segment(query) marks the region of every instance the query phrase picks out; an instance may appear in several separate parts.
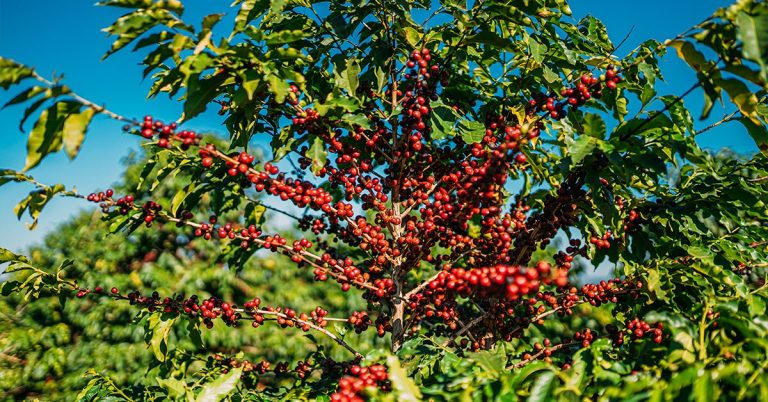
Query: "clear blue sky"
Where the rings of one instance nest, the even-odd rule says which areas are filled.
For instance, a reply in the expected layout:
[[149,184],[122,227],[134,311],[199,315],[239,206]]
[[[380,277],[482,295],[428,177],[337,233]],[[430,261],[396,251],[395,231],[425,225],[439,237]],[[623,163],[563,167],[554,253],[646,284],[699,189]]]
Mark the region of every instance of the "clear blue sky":
[[[104,61],[99,61],[111,42],[100,30],[120,15],[119,10],[93,6],[90,1],[28,0],[20,1],[0,0],[0,55],[36,67],[42,75],[64,74],[66,83],[84,97],[99,102],[126,116],[139,117],[149,113],[166,120],[176,118],[180,112],[180,105],[164,98],[148,102],[144,99],[150,82],[142,80],[138,56],[121,52]],[[607,2],[603,0],[572,0],[574,19],[591,13],[604,21],[613,40],[618,43],[634,25],[634,31],[618,54],[622,54],[648,38],[662,40],[672,37],[705,18],[715,9],[731,2],[723,0],[697,1],[688,0],[666,1],[652,0],[629,2]],[[82,194],[108,187],[118,179],[122,168],[120,160],[139,145],[135,137],[121,135],[120,124],[104,119],[97,119],[88,133],[82,151],[75,161],[70,161],[62,154],[50,156],[31,174],[41,182],[75,185]],[[77,211],[88,206],[77,200],[56,199],[43,211],[38,229],[31,232],[13,214],[12,208],[30,189],[27,185],[9,184],[0,189],[0,246],[20,252]],[[20,168],[24,166],[26,134],[19,131],[18,124],[23,108],[12,108],[0,111],[0,129],[4,138],[0,152],[0,168]],[[727,126],[701,135],[700,144],[710,148],[729,147],[741,153],[753,153],[756,149],[744,131],[739,126]],[[672,54],[664,59],[662,67],[667,83],[661,92],[680,93],[696,81],[689,69]],[[226,11],[231,1],[188,0],[186,16],[196,23],[207,13]],[[208,113],[193,121],[188,127],[223,132],[220,119],[214,114]],[[697,112],[701,103],[692,98],[685,103]],[[13,93],[0,93],[0,101],[4,103]],[[715,108],[713,118],[721,116],[727,110]]]

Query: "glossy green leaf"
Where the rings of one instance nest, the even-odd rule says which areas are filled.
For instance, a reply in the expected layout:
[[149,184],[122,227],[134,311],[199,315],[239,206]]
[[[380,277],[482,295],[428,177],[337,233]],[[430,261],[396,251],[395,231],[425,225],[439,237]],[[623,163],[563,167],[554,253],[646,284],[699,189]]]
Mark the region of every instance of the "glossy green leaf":
[[51,153],[61,150],[63,143],[63,134],[64,124],[67,118],[72,114],[77,112],[80,108],[80,104],[73,102],[67,101],[57,103],[42,112],[30,133],[28,137],[27,146],[27,156],[23,171],[27,171],[38,165],[44,157]]
[[455,135],[455,125],[458,120],[458,116],[452,108],[439,101],[436,101],[431,104],[432,113],[430,113],[429,119],[432,130],[431,136],[433,140],[440,140]]
[[163,362],[165,361],[167,357],[169,336],[176,318],[166,317],[160,313],[155,313],[150,316],[147,323],[147,332],[149,336],[148,345],[157,360]]
[[325,165],[327,160],[327,152],[325,148],[325,144],[323,140],[319,137],[315,137],[313,143],[308,152],[308,157],[312,160],[311,169],[314,174],[318,175]]
[[753,15],[743,11],[739,12],[736,21],[736,29],[738,38],[742,41],[742,50],[744,58],[756,62],[761,68],[761,74],[764,80],[768,78],[768,10],[764,7],[757,6],[758,13]]
[[242,373],[242,367],[232,368],[225,374],[220,375],[216,380],[204,386],[200,393],[196,396],[195,402],[218,402],[224,399],[228,395],[232,393],[239,384]]
[[481,142],[485,136],[486,130],[485,125],[479,122],[462,119],[458,123],[458,132],[460,136],[465,143],[470,144]]

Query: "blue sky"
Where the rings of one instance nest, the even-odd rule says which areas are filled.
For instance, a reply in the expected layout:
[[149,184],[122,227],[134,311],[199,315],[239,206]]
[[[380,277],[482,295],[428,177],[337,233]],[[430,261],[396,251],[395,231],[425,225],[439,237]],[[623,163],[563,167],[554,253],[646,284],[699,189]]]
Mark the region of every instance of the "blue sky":
[[[166,120],[178,117],[181,105],[163,97],[147,102],[145,98],[150,82],[142,79],[138,55],[119,53],[102,62],[101,57],[112,41],[100,30],[120,15],[120,10],[97,7],[86,1],[25,0],[21,1],[0,1],[0,55],[36,67],[42,75],[63,74],[67,84],[80,94],[126,116],[140,117],[149,113]],[[724,0],[697,1],[683,0],[672,1],[608,2],[601,0],[580,0],[571,2],[575,19],[591,14],[604,21],[613,40],[617,43],[634,27],[631,37],[618,53],[623,54],[647,38],[662,40],[672,37],[700,21],[717,8],[731,3]],[[70,161],[62,154],[50,156],[30,174],[41,182],[74,185],[82,194],[108,187],[118,179],[122,168],[121,159],[138,146],[137,138],[121,135],[120,124],[106,119],[97,119],[88,132],[82,151],[75,161]],[[78,210],[89,207],[81,201],[56,199],[46,208],[35,231],[28,231],[24,224],[28,219],[19,222],[13,213],[13,206],[31,190],[27,185],[9,184],[0,189],[0,246],[19,252],[42,237]],[[3,137],[3,145],[0,149],[0,168],[20,168],[24,166],[26,134],[19,131],[18,124],[23,108],[10,108],[0,112],[0,127]],[[742,128],[731,125],[707,132],[699,140],[703,146],[716,149],[728,147],[743,153],[753,153],[756,149]],[[672,54],[663,59],[662,68],[666,81],[660,92],[681,93],[696,80],[690,70]],[[197,22],[207,13],[228,11],[229,1],[196,1],[185,1],[188,20]],[[206,113],[186,127],[223,132],[220,119],[213,113]],[[685,103],[695,111],[700,110],[700,104],[695,95]],[[727,109],[717,108],[711,114],[716,121]],[[0,101],[4,102],[15,93],[0,93]],[[697,124],[702,128],[706,121]]]

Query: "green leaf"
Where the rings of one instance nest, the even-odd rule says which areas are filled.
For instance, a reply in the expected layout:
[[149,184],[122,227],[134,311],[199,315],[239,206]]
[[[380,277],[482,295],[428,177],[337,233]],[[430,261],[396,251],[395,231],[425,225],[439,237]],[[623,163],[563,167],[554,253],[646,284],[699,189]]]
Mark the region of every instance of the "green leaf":
[[168,391],[168,396],[174,399],[184,397],[187,393],[187,387],[186,383],[173,377],[163,378],[158,377],[156,380],[160,386]]
[[264,205],[258,204],[254,202],[246,204],[245,213],[246,224],[261,225],[263,222],[264,214],[267,209]]
[[390,381],[392,382],[393,389],[396,391],[398,397],[398,401],[414,402],[423,400],[420,390],[402,367],[399,359],[395,356],[389,355],[391,356],[387,356],[387,363]]
[[416,29],[411,27],[406,26],[401,28],[402,30],[407,42],[411,48],[415,48],[418,44],[420,40],[421,35]]
[[259,87],[262,82],[261,79],[261,75],[257,71],[253,70],[246,70],[242,75],[242,86],[245,90],[248,98],[248,100],[253,100],[253,96],[256,91]]
[[756,124],[751,120],[745,117],[738,119],[745,127],[759,149],[764,152],[768,152],[768,130],[765,126]]
[[506,356],[498,351],[487,350],[473,353],[467,353],[468,357],[473,360],[493,377],[497,377],[502,374],[505,368],[506,360]]
[[529,397],[527,398],[527,402],[544,402],[553,400],[553,394],[555,383],[555,375],[550,370],[539,375],[531,388]]
[[568,152],[573,160],[574,165],[578,165],[600,145],[603,141],[591,136],[585,135],[580,135],[568,148]]
[[696,378],[693,388],[693,399],[697,402],[708,402],[713,400],[713,396],[715,393],[715,387],[710,376],[709,372],[704,371],[699,374]]
[[275,101],[278,103],[283,103],[285,100],[290,89],[290,85],[287,81],[280,77],[276,75],[267,75],[267,81],[269,84],[270,91],[275,95]]
[[89,124],[95,113],[94,109],[87,107],[82,112],[69,115],[64,122],[63,131],[63,143],[64,149],[70,159],[74,159],[78,154]]
[[17,95],[9,101],[3,105],[2,110],[10,106],[28,101],[45,92],[49,88],[41,86],[33,86],[26,89]]
[[218,402],[231,393],[239,383],[242,372],[242,367],[229,369],[229,372],[220,376],[215,380],[208,384],[206,384],[198,395],[195,400],[197,402]]
[[251,21],[266,8],[267,1],[261,0],[244,0],[241,4],[240,9],[235,19],[235,23],[234,32],[238,32],[243,31],[250,21]]
[[328,116],[332,117],[336,116],[340,117],[345,113],[353,113],[359,110],[360,106],[356,99],[349,97],[336,97],[331,94],[328,97],[324,103],[318,104],[316,106],[316,110],[320,116]]
[[543,66],[543,76],[546,82],[551,85],[558,83],[562,83],[560,77],[557,73],[547,66]]
[[747,300],[747,304],[749,311],[750,316],[754,318],[755,317],[762,317],[765,313],[766,307],[766,303],[765,298],[759,295],[755,294],[750,294]]
[[218,95],[220,87],[226,78],[223,74],[217,75],[204,79],[200,78],[200,74],[192,74],[187,81],[187,93],[185,97],[184,108],[184,113],[183,120],[188,121],[206,110],[208,104],[214,100]]
[[190,339],[194,345],[198,348],[202,349],[204,346],[201,335],[200,324],[200,320],[188,320],[187,329]]
[[429,117],[430,125],[432,129],[431,135],[433,140],[440,140],[455,135],[455,125],[458,120],[458,116],[452,107],[448,106],[439,100],[431,103],[431,112]]
[[265,43],[269,45],[276,44],[285,44],[290,43],[301,40],[307,36],[307,32],[303,30],[285,30],[283,31],[273,32],[269,34],[265,37]]
[[656,269],[650,267],[645,269],[646,273],[647,282],[647,286],[649,291],[655,294],[658,299],[665,301],[668,299],[667,294],[661,287],[661,277],[659,271]]
[[529,48],[531,57],[538,63],[540,63],[544,60],[544,56],[548,50],[546,46],[532,38],[526,42]]
[[16,254],[7,249],[0,247],[0,264],[8,262],[12,262],[19,261],[28,263],[29,262],[27,258],[21,255]]
[[183,204],[188,195],[195,190],[195,184],[194,182],[185,186],[177,191],[173,198],[171,202],[171,211],[172,215],[176,216],[179,209]]
[[25,109],[23,116],[19,124],[19,131],[25,132],[23,127],[27,119],[37,110],[48,100],[57,97],[61,95],[71,93],[68,87],[61,85],[56,85],[46,90],[44,96],[41,98],[36,100]]
[[315,137],[312,145],[308,151],[307,156],[312,162],[311,167],[311,171],[316,175],[318,175],[325,165],[327,158],[327,152],[325,149],[325,144],[320,137]]
[[346,90],[349,95],[355,97],[359,84],[359,76],[361,71],[361,67],[356,59],[346,59],[346,66],[345,70],[339,73],[335,73],[335,77],[336,85],[341,88]]
[[7,89],[12,85],[16,84],[24,79],[34,75],[34,70],[12,60],[0,57],[0,87]]
[[583,133],[588,136],[600,139],[604,139],[607,131],[606,125],[602,118],[598,114],[586,113],[583,120],[582,125],[584,130]]
[[352,128],[359,126],[365,129],[369,129],[372,127],[370,119],[366,116],[362,114],[355,114],[347,113],[341,116],[341,120],[346,123]]
[[468,144],[472,144],[481,142],[485,135],[486,129],[483,123],[461,119],[458,124],[459,134],[464,142]]
[[670,116],[673,122],[683,134],[686,130],[689,134],[694,132],[693,119],[689,111],[684,105],[683,101],[673,96],[664,96],[660,98],[665,105],[669,110]]
[[111,25],[103,30],[109,34],[117,37],[107,52],[101,59],[107,58],[129,44],[142,35],[157,25],[166,25],[170,27],[176,26],[191,30],[183,24],[167,10],[161,9],[140,9],[131,13],[124,15],[119,18]]
[[374,75],[376,79],[377,85],[377,92],[381,93],[384,89],[387,84],[389,78],[388,76],[381,67],[377,66],[374,71]]
[[76,402],[89,402],[93,400],[97,395],[102,386],[99,383],[99,379],[96,378],[89,381],[87,385],[80,391],[76,397]]
[[149,347],[152,351],[158,361],[163,362],[166,360],[168,348],[168,339],[174,323],[177,317],[167,317],[160,313],[156,313],[151,315],[148,321],[148,328],[147,335],[149,335]]
[[750,15],[743,11],[738,14],[735,22],[738,39],[742,41],[742,50],[744,58],[756,62],[761,68],[761,75],[765,81],[768,76],[768,12],[765,12],[765,7],[761,7],[758,15]]
[[57,194],[65,191],[64,185],[58,184],[54,185],[54,186],[36,190],[29,193],[29,195],[22,200],[15,206],[14,211],[19,219],[23,216],[24,212],[28,212],[29,216],[33,219],[32,223],[27,225],[30,230],[32,230],[37,226],[39,215],[50,200]]
[[23,172],[27,171],[37,166],[46,155],[61,150],[63,143],[63,130],[64,122],[70,114],[75,113],[79,110],[81,104],[71,101],[63,101],[55,104],[42,112],[38,120],[35,124],[29,135],[27,143],[27,156]]

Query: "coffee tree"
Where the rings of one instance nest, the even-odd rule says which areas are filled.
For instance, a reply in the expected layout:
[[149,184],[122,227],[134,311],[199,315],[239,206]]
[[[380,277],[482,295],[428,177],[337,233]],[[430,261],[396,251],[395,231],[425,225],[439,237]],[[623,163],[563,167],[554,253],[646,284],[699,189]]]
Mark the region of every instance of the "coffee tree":
[[[36,222],[44,206],[57,195],[97,203],[111,233],[142,233],[173,226],[190,238],[191,248],[214,242],[229,274],[235,276],[268,253],[286,255],[298,271],[310,273],[318,284],[346,294],[347,311],[321,305],[301,310],[258,297],[242,298],[103,286],[61,270],[41,270],[25,257],[3,252],[12,279],[3,284],[3,294],[21,292],[28,300],[52,293],[93,303],[129,303],[146,326],[146,339],[161,368],[157,383],[127,389],[94,372],[80,399],[110,396],[125,399],[216,399],[321,398],[326,400],[499,398],[560,399],[696,398],[756,398],[767,393],[765,299],[767,161],[762,153],[748,157],[709,153],[698,147],[695,137],[721,124],[748,132],[761,150],[768,145],[766,82],[768,55],[768,4],[741,0],[664,43],[650,40],[620,56],[601,22],[592,16],[573,23],[565,0],[442,2],[236,1],[231,30],[221,14],[208,15],[198,26],[183,20],[180,1],[112,0],[100,4],[129,10],[105,31],[116,37],[108,55],[133,45],[153,83],[149,97],[165,94],[182,102],[183,113],[173,122],[162,116],[126,117],[77,94],[58,77],[48,79],[19,63],[3,58],[0,73],[2,87],[25,86],[6,105],[27,104],[23,121],[38,114],[29,132],[27,161],[22,171],[3,171],[2,182],[29,182],[37,188],[15,208]],[[74,159],[91,120],[98,115],[123,123],[123,133],[140,137],[150,153],[134,191],[101,190],[84,197],[61,184],[45,185],[26,175],[50,153],[63,150]],[[224,324],[234,337],[244,332],[304,331],[311,343],[335,345],[333,355],[320,352],[293,365],[271,365],[255,357],[216,357],[194,370],[169,333],[183,325],[201,355],[206,351],[199,332]],[[659,58],[670,49],[696,71],[697,80],[684,94],[658,94]],[[210,108],[217,108],[228,135],[217,141],[185,128],[185,123]],[[708,118],[716,102],[728,100],[729,114],[700,128],[684,103],[689,96],[703,96],[702,119]],[[580,285],[572,271],[601,263],[614,265],[614,279]],[[270,220],[292,218],[295,231],[269,231]],[[296,379],[288,389],[262,379],[268,372]],[[173,197],[157,197],[154,190],[175,182]],[[387,349],[369,338],[368,334],[386,339]]]

